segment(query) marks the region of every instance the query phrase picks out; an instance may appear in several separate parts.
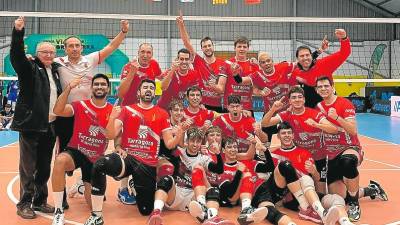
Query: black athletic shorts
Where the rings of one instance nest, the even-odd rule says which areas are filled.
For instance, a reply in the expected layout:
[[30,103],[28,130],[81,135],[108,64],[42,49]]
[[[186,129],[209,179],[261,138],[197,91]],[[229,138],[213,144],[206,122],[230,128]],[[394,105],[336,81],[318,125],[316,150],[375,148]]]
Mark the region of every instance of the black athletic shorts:
[[283,199],[286,194],[288,193],[288,189],[286,188],[281,188],[277,186],[274,180],[274,176],[272,174],[271,177],[259,186],[256,191],[253,197],[252,202],[252,206],[256,208],[257,208],[259,204],[266,201],[270,202],[274,204]]
[[67,147],[66,147],[64,152],[70,155],[71,156],[73,160],[75,165],[75,169],[80,168],[81,168],[82,174],[82,181],[84,182],[91,183],[91,175],[93,164],[85,155],[78,150],[73,148]]
[[327,165],[326,159],[323,159],[315,161],[315,163],[317,170],[320,174],[320,180],[321,182],[325,182],[329,185],[339,180],[343,180],[343,175],[342,175],[340,163],[339,158],[341,154],[332,159],[333,160],[328,160],[328,164]]

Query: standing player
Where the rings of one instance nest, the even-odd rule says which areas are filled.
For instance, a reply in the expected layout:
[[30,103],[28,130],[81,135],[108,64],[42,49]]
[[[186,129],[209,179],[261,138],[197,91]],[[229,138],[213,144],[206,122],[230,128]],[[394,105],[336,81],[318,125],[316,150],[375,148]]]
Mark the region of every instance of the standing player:
[[167,112],[152,103],[155,96],[155,82],[151,80],[146,79],[142,80],[137,93],[140,97],[139,103],[121,108],[117,106],[113,110],[110,116],[106,129],[106,135],[108,139],[114,139],[121,131],[121,151],[118,153],[112,153],[100,158],[93,166],[92,175],[92,190],[91,194],[92,206],[92,214],[86,222],[87,225],[100,225],[104,223],[102,213],[104,195],[106,187],[106,175],[119,179],[132,175],[134,182],[134,187],[137,193],[136,198],[139,212],[143,215],[149,215],[153,209],[154,195],[156,187],[156,170],[160,140],[162,138],[169,149],[174,148],[182,137],[183,132],[180,128],[175,137],[172,134],[171,129],[167,121],[168,117]]
[[284,107],[282,98],[274,103],[269,111],[264,116],[262,122],[262,126],[272,126],[284,121],[287,121],[292,126],[294,133],[294,141],[297,146],[307,149],[312,153],[315,160],[324,159],[322,137],[322,131],[329,133],[337,133],[338,131],[337,127],[330,123],[321,113],[316,110],[304,106],[305,101],[303,88],[294,85],[289,92],[289,104],[292,110],[281,112],[273,116],[279,110]]
[[333,81],[333,73],[337,70],[339,66],[343,64],[350,54],[351,52],[351,48],[350,41],[345,30],[343,29],[336,29],[335,32],[336,37],[338,38],[341,44],[340,50],[333,54],[318,60],[313,60],[310,48],[306,46],[301,46],[297,48],[296,55],[298,63],[298,68],[295,69],[292,74],[304,88],[306,101],[305,105],[308,107],[313,108],[322,100],[320,96],[316,93],[315,88],[317,78],[321,76],[328,76],[331,81]]
[[196,52],[191,43],[189,35],[184,24],[182,14],[176,19],[179,29],[181,38],[185,46],[190,52],[194,56],[193,63],[194,69],[200,72],[201,76],[200,87],[202,89],[203,97],[203,103],[207,109],[215,111],[219,113],[223,113],[222,100],[222,94],[213,88],[218,81],[220,75],[221,67],[225,66],[224,60],[219,58],[215,57],[214,50],[214,43],[210,37],[204,37],[200,42],[201,49],[204,55],[204,57],[199,56]]
[[190,65],[191,53],[187,49],[183,48],[178,51],[177,58],[173,63],[171,68],[166,71],[161,82],[161,88],[163,93],[158,101],[158,104],[161,108],[166,109],[168,108],[168,104],[174,99],[184,99],[186,90],[191,86],[199,84],[200,80],[200,74],[195,70],[190,69]]
[[[362,163],[363,154],[357,133],[357,126],[355,118],[355,109],[351,102],[345,98],[341,97],[335,95],[333,83],[328,77],[319,77],[316,82],[316,88],[317,92],[324,100],[317,105],[320,111],[326,116],[331,123],[338,127],[339,132],[335,134],[324,133],[324,141],[326,148],[326,153],[328,160],[328,168],[325,168],[327,175],[327,181],[333,192],[337,193],[341,188],[336,181],[343,181],[347,189],[347,198],[349,206],[349,215],[352,221],[359,221],[361,214],[361,210],[358,199],[359,197],[359,175],[358,166]],[[319,160],[316,164],[319,172],[323,171],[326,164],[326,160]],[[381,188],[380,192],[382,199],[387,200],[385,192]]]
[[81,168],[82,172],[82,177],[85,187],[85,197],[88,204],[91,205],[90,192],[91,172],[94,162],[103,155],[107,148],[108,142],[104,130],[106,126],[112,109],[112,105],[108,103],[106,98],[110,88],[109,78],[103,74],[96,74],[92,80],[92,99],[83,101],[76,101],[71,104],[67,104],[67,100],[71,90],[79,85],[80,79],[74,80],[67,86],[59,97],[54,107],[54,113],[59,116],[66,117],[75,116],[74,125],[74,131],[71,139],[66,149],[56,157],[53,170],[52,179],[52,186],[55,205],[55,212],[53,220],[53,225],[64,225],[64,214],[62,205],[63,201],[63,191],[65,187],[65,177],[64,175],[66,171],[72,171],[77,168]]

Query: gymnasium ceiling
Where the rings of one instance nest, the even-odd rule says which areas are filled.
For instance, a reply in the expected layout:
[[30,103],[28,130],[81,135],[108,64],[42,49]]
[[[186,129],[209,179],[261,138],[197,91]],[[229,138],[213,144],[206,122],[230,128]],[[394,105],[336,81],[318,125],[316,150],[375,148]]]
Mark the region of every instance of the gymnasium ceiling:
[[387,17],[400,17],[400,0],[352,0],[359,3]]

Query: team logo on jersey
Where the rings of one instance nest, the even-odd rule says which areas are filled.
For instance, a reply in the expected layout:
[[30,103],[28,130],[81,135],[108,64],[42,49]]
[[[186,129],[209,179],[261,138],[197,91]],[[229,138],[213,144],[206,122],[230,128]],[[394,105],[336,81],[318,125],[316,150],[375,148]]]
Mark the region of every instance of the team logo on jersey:
[[89,132],[91,136],[97,136],[100,131],[100,127],[92,125],[89,127]]
[[141,125],[140,125],[138,133],[138,137],[142,139],[146,139],[148,134],[148,130],[147,126]]
[[300,135],[299,136],[301,140],[305,141],[309,138],[308,137],[307,133],[302,132],[298,134]]

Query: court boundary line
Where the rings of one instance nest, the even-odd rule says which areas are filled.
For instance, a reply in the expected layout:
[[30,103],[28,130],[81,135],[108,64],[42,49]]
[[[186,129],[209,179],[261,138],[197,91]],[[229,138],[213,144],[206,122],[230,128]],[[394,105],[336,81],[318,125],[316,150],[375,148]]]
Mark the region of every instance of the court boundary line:
[[397,146],[400,146],[400,144],[394,143],[389,141],[383,140],[376,138],[371,137],[366,135],[360,134],[358,132],[358,135],[368,138],[372,139],[376,141],[379,141],[383,142]]
[[381,164],[392,167],[398,169],[400,169],[400,166],[395,165],[391,164],[376,160],[373,160],[365,157],[364,160],[365,160]]
[[[10,200],[15,204],[19,203],[18,202],[18,200],[15,196],[12,189],[15,182],[19,179],[19,175],[16,175],[15,177],[11,179],[7,186],[7,194]],[[48,220],[53,220],[54,216],[51,216],[47,214],[41,212],[35,211],[36,214],[45,218],[50,219]],[[69,220],[65,220],[64,222],[69,224],[78,225],[83,225],[83,224],[78,222]]]

